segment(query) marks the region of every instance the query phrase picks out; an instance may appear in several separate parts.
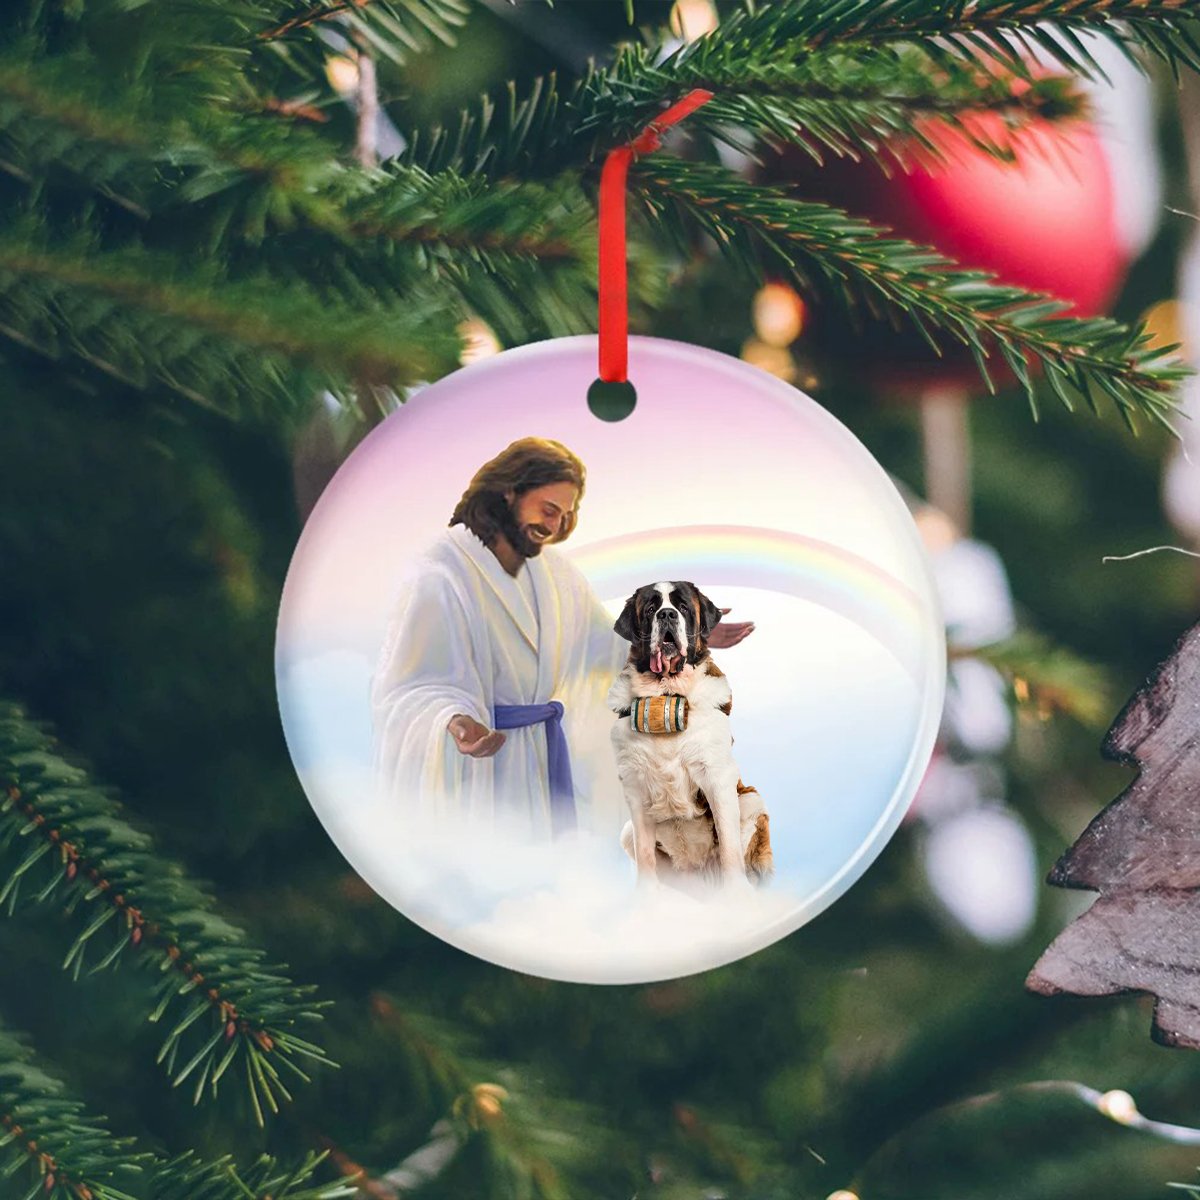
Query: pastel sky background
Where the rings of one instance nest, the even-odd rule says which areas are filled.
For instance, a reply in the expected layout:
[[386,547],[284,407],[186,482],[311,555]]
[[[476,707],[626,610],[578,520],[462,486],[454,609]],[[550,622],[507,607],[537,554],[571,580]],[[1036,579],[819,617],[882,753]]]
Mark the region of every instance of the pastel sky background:
[[[924,556],[907,510],[885,474],[849,432],[806,396],[733,358],[659,339],[631,338],[630,377],[638,387],[639,406],[623,423],[607,424],[591,416],[584,397],[596,371],[596,340],[585,336],[525,347],[463,370],[415,396],[358,447],[326,490],[302,533],[285,586],[277,638],[277,674],[284,733],[309,797],[335,842],[368,882],[419,923],[480,956],[552,977],[622,981],[666,977],[729,960],[800,925],[854,881],[894,831],[919,781],[936,732],[944,673],[942,626]],[[472,472],[516,438],[532,434],[561,440],[583,458],[589,475],[577,530],[556,552],[573,555],[614,615],[633,583],[661,579],[667,541],[647,533],[680,524],[691,531],[669,565],[757,629],[743,644],[718,656],[733,685],[735,754],[743,777],[761,791],[771,815],[778,879],[737,918],[710,928],[705,942],[680,943],[680,931],[703,927],[686,916],[691,897],[673,896],[638,915],[639,936],[630,938],[630,866],[616,845],[576,846],[573,871],[563,874],[563,856],[513,845],[499,855],[495,838],[446,840],[469,858],[452,865],[439,853],[405,854],[393,807],[372,800],[367,781],[370,753],[369,681],[395,594],[408,563],[442,531]]]

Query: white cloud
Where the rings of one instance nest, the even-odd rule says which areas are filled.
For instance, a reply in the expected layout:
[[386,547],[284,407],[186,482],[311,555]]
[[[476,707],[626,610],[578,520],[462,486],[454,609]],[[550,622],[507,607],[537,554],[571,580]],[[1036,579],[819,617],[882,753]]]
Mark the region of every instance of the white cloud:
[[808,914],[803,897],[784,884],[736,892],[711,887],[704,895],[690,895],[664,884],[653,890],[637,888],[635,870],[614,839],[583,836],[550,844],[531,844],[501,828],[481,829],[459,825],[434,831],[398,814],[393,806],[375,805],[351,819],[325,822],[330,833],[364,878],[388,901],[425,928],[466,951],[511,968],[552,978],[601,983],[645,982],[692,973],[735,960],[799,926]]
[[317,766],[322,767],[345,762],[369,764],[371,760],[371,737],[369,691],[372,664],[365,655],[346,650],[336,650],[277,663],[277,686],[281,716],[292,758],[298,772]]

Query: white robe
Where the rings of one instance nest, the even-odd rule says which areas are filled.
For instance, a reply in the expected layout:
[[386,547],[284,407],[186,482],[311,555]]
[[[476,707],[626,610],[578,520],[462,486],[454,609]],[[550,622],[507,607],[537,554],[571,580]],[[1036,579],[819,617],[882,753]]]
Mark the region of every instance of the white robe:
[[502,819],[538,839],[551,833],[546,728],[542,723],[506,731],[506,741],[493,756],[481,759],[459,753],[446,724],[461,712],[494,729],[496,705],[542,704],[556,698],[564,704],[563,726],[570,752],[579,829],[609,836],[618,834],[626,810],[609,744],[613,715],[604,704],[606,692],[628,656],[628,644],[612,631],[614,621],[577,567],[551,547],[524,562],[521,571],[529,571],[536,603],[532,610],[517,581],[482,542],[463,526],[453,526],[432,545],[401,589],[371,684],[375,778],[383,797],[426,819],[469,819],[473,825]]

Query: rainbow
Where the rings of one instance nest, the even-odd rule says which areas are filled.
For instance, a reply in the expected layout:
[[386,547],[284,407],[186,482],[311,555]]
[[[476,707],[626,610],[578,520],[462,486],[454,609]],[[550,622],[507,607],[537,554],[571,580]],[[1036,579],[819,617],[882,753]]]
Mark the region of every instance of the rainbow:
[[762,588],[815,603],[853,621],[882,644],[921,687],[928,683],[931,641],[942,637],[934,607],[913,589],[873,563],[838,546],[799,534],[746,526],[707,525],[646,530],[570,548],[569,556],[587,577],[598,596],[620,599],[641,585],[663,579],[689,579],[703,589],[720,585]]

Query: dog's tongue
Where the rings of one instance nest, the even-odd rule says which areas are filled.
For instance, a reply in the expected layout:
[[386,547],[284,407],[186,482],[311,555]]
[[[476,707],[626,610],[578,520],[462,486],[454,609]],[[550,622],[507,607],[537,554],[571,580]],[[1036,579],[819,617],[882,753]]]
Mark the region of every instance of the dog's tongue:
[[663,657],[661,648],[653,650],[650,661],[650,670],[656,674],[662,674],[664,669],[663,664]]

